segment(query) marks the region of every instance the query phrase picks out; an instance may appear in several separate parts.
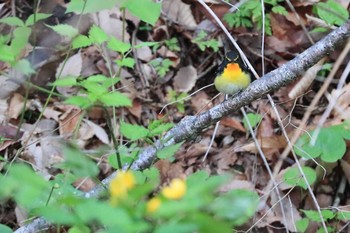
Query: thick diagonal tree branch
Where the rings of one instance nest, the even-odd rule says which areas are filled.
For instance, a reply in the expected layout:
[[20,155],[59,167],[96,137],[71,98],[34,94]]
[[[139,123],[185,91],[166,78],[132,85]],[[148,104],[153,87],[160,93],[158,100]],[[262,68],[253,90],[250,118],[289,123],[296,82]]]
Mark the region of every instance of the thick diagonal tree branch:
[[[152,146],[146,147],[140,154],[138,159],[131,166],[131,170],[141,170],[149,167],[155,158],[156,151],[168,145],[195,138],[200,134],[202,130],[224,117],[257,99],[292,82],[301,75],[308,69],[329,53],[333,51],[338,47],[345,43],[350,36],[350,19],[340,27],[336,29],[314,45],[290,61],[279,68],[267,74],[255,81],[246,89],[232,98],[197,116],[187,116],[179,123],[167,133],[162,141],[167,141],[164,143],[158,141]],[[41,218],[35,220],[31,223],[18,229],[15,233],[34,233],[50,226],[50,223]],[[83,196],[87,198],[96,197],[105,190],[104,185],[108,185],[115,174],[112,175],[103,180],[101,185],[98,185]]]

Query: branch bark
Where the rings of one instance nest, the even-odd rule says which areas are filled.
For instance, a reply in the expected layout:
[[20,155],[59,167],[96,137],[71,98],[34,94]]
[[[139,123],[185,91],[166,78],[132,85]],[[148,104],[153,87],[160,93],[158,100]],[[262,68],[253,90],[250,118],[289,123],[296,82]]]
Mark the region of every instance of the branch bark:
[[[140,154],[138,159],[131,166],[131,170],[141,170],[149,167],[155,158],[156,151],[166,146],[171,145],[186,140],[194,139],[200,134],[202,130],[224,117],[257,99],[273,91],[294,81],[297,77],[301,75],[308,69],[329,53],[333,51],[338,47],[345,43],[350,36],[350,19],[340,27],[334,30],[321,40],[296,57],[292,60],[255,81],[246,89],[232,98],[197,116],[187,116],[166,134],[164,138],[166,142],[157,141],[155,145],[146,147]],[[31,223],[16,230],[15,233],[33,233],[48,228],[51,224],[41,218],[35,220]],[[84,198],[90,198],[97,197],[105,190],[104,185],[108,185],[115,175],[115,173],[103,180],[101,185],[98,185],[90,191],[84,194]]]

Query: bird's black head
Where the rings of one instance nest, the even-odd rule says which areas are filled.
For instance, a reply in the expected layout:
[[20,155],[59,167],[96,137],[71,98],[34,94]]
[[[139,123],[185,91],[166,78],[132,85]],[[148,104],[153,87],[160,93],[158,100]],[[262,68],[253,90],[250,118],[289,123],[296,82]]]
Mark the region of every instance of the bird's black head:
[[226,53],[226,58],[229,62],[233,62],[238,60],[239,58],[239,54],[235,51],[230,51]]

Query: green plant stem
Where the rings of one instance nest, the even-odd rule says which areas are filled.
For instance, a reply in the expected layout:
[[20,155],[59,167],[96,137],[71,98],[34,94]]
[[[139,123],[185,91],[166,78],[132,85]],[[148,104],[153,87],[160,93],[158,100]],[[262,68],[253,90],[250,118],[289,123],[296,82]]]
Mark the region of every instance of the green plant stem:
[[[36,85],[30,82],[27,82],[27,86],[28,84],[29,86],[34,88],[44,93],[49,94],[51,93],[51,91],[42,87]],[[55,92],[53,92],[52,95],[55,96],[62,98],[67,98],[63,95]]]
[[54,184],[51,188],[47,201],[45,205],[46,206],[48,206],[50,200],[52,195],[55,188],[54,189]]
[[116,152],[116,156],[119,170],[120,169],[122,169],[122,164],[120,154],[118,152],[118,144],[116,140],[113,127],[111,123],[109,114],[107,108],[105,106],[101,105],[101,106],[104,111],[106,115],[105,119],[111,135],[111,140],[112,138],[114,148]]
[[86,111],[84,110],[83,109],[83,114],[80,115],[78,123],[77,122],[76,126],[74,130],[73,137],[75,139],[77,139],[79,135],[78,136],[79,132],[79,129],[84,116],[85,116]]

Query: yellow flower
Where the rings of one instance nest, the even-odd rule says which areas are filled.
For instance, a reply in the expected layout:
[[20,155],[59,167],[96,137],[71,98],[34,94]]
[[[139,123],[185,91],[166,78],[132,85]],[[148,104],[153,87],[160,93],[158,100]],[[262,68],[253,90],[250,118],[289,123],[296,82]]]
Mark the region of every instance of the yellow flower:
[[157,197],[155,197],[151,199],[147,202],[147,207],[146,205],[147,211],[148,213],[152,213],[156,211],[160,206],[161,204],[161,200]]
[[164,187],[162,190],[162,192],[163,196],[169,199],[176,200],[180,199],[185,195],[186,189],[186,185],[184,180],[178,178],[174,178],[176,179],[173,179],[168,187]]
[[130,171],[125,171],[127,172],[122,171],[118,171],[118,172],[114,179],[111,181],[110,186],[110,193],[112,197],[115,197],[120,198],[125,197],[128,191],[129,190],[135,186],[135,178],[132,172]]

